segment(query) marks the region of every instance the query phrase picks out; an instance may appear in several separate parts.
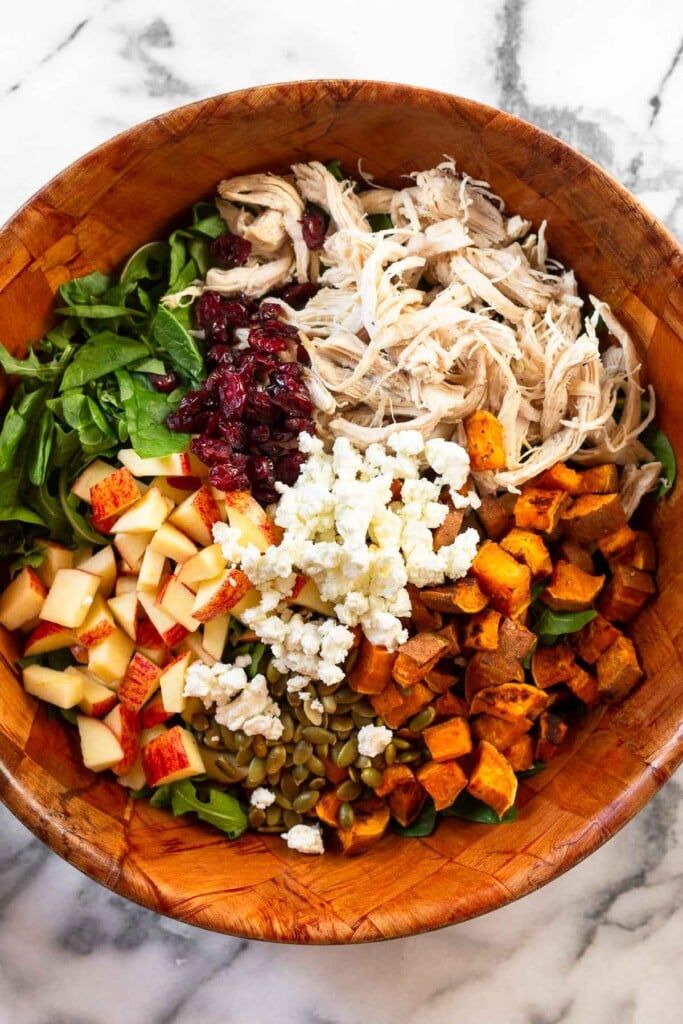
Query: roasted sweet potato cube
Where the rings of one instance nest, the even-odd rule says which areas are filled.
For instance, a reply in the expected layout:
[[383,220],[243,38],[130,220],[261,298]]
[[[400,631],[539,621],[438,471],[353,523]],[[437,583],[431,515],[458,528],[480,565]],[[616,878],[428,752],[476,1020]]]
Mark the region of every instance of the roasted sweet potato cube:
[[475,579],[471,577],[466,577],[453,584],[437,587],[423,589],[420,593],[423,602],[428,608],[451,614],[473,614],[482,610],[488,605],[488,599]]
[[534,579],[539,579],[550,575],[552,571],[552,564],[549,552],[541,536],[533,532],[515,527],[501,540],[501,547],[519,561],[528,566]]
[[495,471],[504,469],[506,464],[505,455],[503,425],[492,413],[480,409],[471,414],[464,422],[467,449],[472,470],[476,472],[483,471]]
[[615,531],[627,523],[623,507],[618,494],[588,494],[577,497],[569,509],[562,514],[562,527],[567,537],[581,544],[587,544]]
[[536,635],[530,630],[519,622],[509,618],[504,618],[500,624],[498,652],[505,658],[524,660],[534,649],[537,642]]
[[389,808],[383,799],[371,799],[357,802],[353,804],[355,819],[350,829],[339,829],[337,833],[344,853],[349,856],[361,854],[381,839],[387,829],[390,818]]
[[644,571],[654,572],[657,565],[656,551],[654,541],[651,535],[644,531],[636,531],[636,538],[632,549],[620,559],[623,563],[631,566],[636,569]]
[[637,535],[628,525],[624,525],[615,531],[605,535],[597,540],[597,547],[606,559],[612,559],[621,560],[629,551],[635,543]]
[[392,678],[392,669],[397,656],[394,652],[390,652],[385,648],[372,644],[363,636],[357,658],[348,676],[348,684],[354,691],[364,694],[377,694],[382,692]]
[[436,713],[438,718],[451,718],[454,716],[467,717],[468,711],[468,704],[460,697],[448,690],[439,696],[432,704]]
[[572,496],[575,496],[583,492],[582,483],[582,474],[562,463],[558,463],[542,473],[532,481],[532,487],[541,489],[563,491]]
[[433,547],[436,552],[442,547],[452,544],[460,533],[464,516],[463,510],[449,509],[446,517],[443,523],[433,531]]
[[499,497],[492,495],[484,495],[481,499],[481,504],[477,511],[477,516],[490,540],[499,541],[512,527],[514,523],[514,518],[512,513],[503,497]]
[[467,665],[465,675],[465,699],[469,703],[479,690],[509,682],[524,682],[524,671],[519,660],[504,657],[500,652],[477,652],[470,659]]
[[535,746],[533,738],[529,735],[525,734],[517,740],[503,752],[516,773],[526,771],[532,767],[534,763],[534,752]]
[[473,698],[470,708],[470,714],[485,713],[508,720],[514,721],[523,718],[529,718],[535,720],[546,707],[548,703],[548,695],[542,690],[534,686],[524,683],[506,683],[499,686],[490,687],[479,691]]
[[335,764],[333,760],[330,757],[322,759],[325,770],[325,777],[336,786],[345,780],[348,776],[348,770]]
[[425,678],[425,682],[432,691],[437,694],[442,694],[448,690],[457,683],[458,677],[455,672],[441,667],[438,665],[429,672]]
[[492,651],[498,649],[500,627],[502,615],[490,607],[483,611],[467,618],[464,622],[462,628],[462,639],[464,648],[470,650],[487,650]]
[[381,693],[372,695],[369,698],[375,712],[379,716],[385,718],[387,714],[403,705],[404,697],[392,679]]
[[643,675],[634,645],[630,639],[624,636],[620,636],[614,642],[597,660],[597,685],[600,698],[608,703],[615,703],[627,696]]
[[479,745],[476,759],[467,788],[471,795],[493,808],[500,818],[514,803],[517,791],[517,779],[510,763],[504,755],[488,742],[482,741]]
[[395,787],[388,795],[388,803],[391,816],[402,826],[408,826],[417,816],[426,798],[426,791],[418,781],[414,781],[401,784]]
[[521,564],[507,552],[502,549],[499,544],[489,541],[480,546],[471,567],[472,573],[495,609],[508,616],[515,617],[527,608],[531,599],[531,573],[527,566]]
[[472,749],[472,742],[469,724],[464,717],[455,717],[437,725],[431,726],[423,731],[422,736],[428,748],[432,758],[437,763],[454,759],[469,753]]
[[560,717],[550,712],[545,712],[540,717],[538,725],[539,730],[536,745],[536,759],[543,762],[547,762],[555,756],[568,731],[568,726]]
[[398,728],[425,706],[431,702],[434,695],[430,688],[420,681],[402,694],[398,691],[402,699],[400,704],[383,714],[384,721],[390,729]]
[[341,802],[332,790],[321,795],[315,806],[315,811],[318,818],[324,823],[334,828],[338,828],[338,814]]
[[583,571],[589,574],[594,574],[595,568],[592,556],[588,550],[576,542],[568,539],[564,539],[559,546],[559,552],[562,559],[581,568]]
[[618,467],[613,464],[603,464],[586,469],[581,474],[581,484],[583,493],[590,494],[606,494],[617,493],[619,489],[619,482]]
[[449,642],[443,637],[434,633],[419,633],[400,646],[392,668],[392,674],[394,681],[404,688],[412,686],[423,678],[439,660],[449,652]]
[[413,626],[417,632],[436,631],[440,629],[443,625],[443,618],[441,612],[428,608],[422,599],[420,590],[412,584],[409,583],[407,588],[411,604],[411,617]]
[[447,656],[454,657],[460,653],[460,646],[458,634],[457,625],[455,621],[451,621],[445,626],[438,630],[438,635],[446,640],[448,644]]
[[450,806],[459,794],[467,786],[467,777],[459,764],[455,761],[440,763],[429,761],[424,764],[418,769],[417,776],[418,780],[432,799],[436,810],[440,811]]
[[473,737],[479,741],[484,740],[490,743],[498,749],[504,751],[512,745],[530,730],[533,724],[530,719],[522,718],[515,721],[509,721],[486,714],[481,714],[472,720],[471,729]]
[[541,595],[541,601],[555,611],[576,611],[590,608],[594,603],[604,583],[605,576],[594,576],[586,573],[576,565],[559,559],[554,565],[551,580]]
[[594,664],[602,653],[621,635],[619,630],[609,622],[599,613],[595,618],[574,635],[573,642],[578,654],[581,659],[589,664]]
[[406,764],[396,763],[385,768],[382,775],[382,783],[375,788],[375,795],[379,797],[384,797],[391,793],[397,786],[410,783],[416,778],[411,768]]
[[530,487],[524,487],[516,502],[514,516],[516,527],[520,529],[533,530],[549,534],[554,534],[559,524],[562,514],[569,504],[570,499],[565,491],[559,490],[553,491]]
[[651,576],[647,573],[622,564],[617,564],[614,568],[614,573],[601,596],[598,606],[601,613],[607,620],[628,623],[637,615],[647,600],[655,591],[655,586]]
[[566,681],[566,685],[575,696],[588,706],[591,706],[598,702],[599,697],[596,679],[581,666],[575,665],[573,671]]
[[537,687],[543,689],[566,682],[575,669],[575,656],[573,651],[565,644],[560,643],[553,646],[538,646],[532,657],[531,664],[532,676]]

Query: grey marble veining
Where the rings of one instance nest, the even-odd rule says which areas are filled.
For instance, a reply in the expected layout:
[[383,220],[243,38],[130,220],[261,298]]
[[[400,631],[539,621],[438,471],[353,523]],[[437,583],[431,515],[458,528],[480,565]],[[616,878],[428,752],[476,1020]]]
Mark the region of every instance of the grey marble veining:
[[[5,811],[0,809],[0,1024],[350,1024],[679,1024],[683,1017],[683,792],[675,779],[619,835],[573,871],[531,896],[488,917],[430,935],[362,948],[286,948],[225,938],[160,918],[103,890],[52,855]],[[427,4],[358,0],[333,5],[314,0],[207,0],[191,5],[174,0],[36,0],[31,4],[5,4],[0,12],[0,122],[4,147],[0,184],[0,220],[73,158],[129,125],[191,99],[259,82],[323,76],[386,78],[441,88],[503,107],[546,128],[586,152],[626,183],[679,237],[683,235],[683,9],[678,0],[578,0],[563,6],[540,0],[434,0]]]

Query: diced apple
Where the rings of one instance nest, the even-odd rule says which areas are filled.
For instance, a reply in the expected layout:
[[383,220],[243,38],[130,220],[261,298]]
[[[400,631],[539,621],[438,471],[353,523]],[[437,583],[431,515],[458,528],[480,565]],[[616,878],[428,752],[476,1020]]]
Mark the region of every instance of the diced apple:
[[117,702],[117,698],[115,694],[91,673],[87,670],[74,667],[71,667],[65,670],[65,674],[75,673],[83,682],[83,695],[78,705],[80,710],[85,714],[97,718],[102,718],[110,712]]
[[36,572],[46,587],[50,587],[59,568],[72,568],[74,564],[74,552],[64,546],[53,541],[38,540],[35,545],[44,551],[44,558],[42,563],[36,568]]
[[124,467],[113,472],[92,486],[90,493],[93,523],[96,529],[107,532],[111,529],[114,520],[118,519],[125,510],[130,507],[140,499],[140,490],[135,480],[128,470]]
[[153,624],[144,613],[138,622],[137,635],[137,646],[168,651],[168,646]]
[[146,786],[146,780],[143,769],[141,752],[139,752],[134,763],[128,771],[117,776],[116,780],[118,784],[133,791],[137,791]]
[[230,615],[243,623],[243,617],[244,613],[257,605],[260,600],[260,592],[255,588],[251,588],[239,602],[231,608]]
[[88,665],[89,659],[88,649],[81,644],[75,643],[70,649],[70,653],[76,662],[81,665]]
[[135,712],[139,712],[152,695],[159,687],[161,669],[143,655],[136,651],[129,664],[124,678],[117,691],[120,702]]
[[159,529],[173,507],[173,503],[169,499],[165,498],[157,488],[152,487],[115,522],[114,529],[115,534],[126,533],[139,534],[152,533]]
[[196,490],[201,485],[201,481],[197,476],[177,477],[169,477],[157,476],[152,480],[152,485],[158,488],[163,495],[173,501],[176,505],[184,501],[188,494]]
[[[42,612],[48,592],[42,581],[34,570],[29,567],[24,567],[6,588],[0,597],[0,622],[7,630],[14,630],[27,625],[39,617],[48,618]],[[73,625],[73,623],[61,623],[65,625]]]
[[24,688],[29,694],[63,709],[67,709],[76,706],[83,697],[83,681],[79,678],[66,672],[53,670],[41,665],[29,665],[23,669],[23,682]]
[[155,533],[150,545],[154,550],[175,562],[181,564],[197,554],[197,547],[190,539],[177,528],[167,522]]
[[116,560],[112,546],[108,545],[79,565],[80,569],[100,577],[100,583],[97,590],[102,597],[107,598],[112,594],[116,582],[117,570]]
[[199,628],[199,622],[192,614],[195,598],[194,593],[180,582],[175,576],[169,576],[158,599],[158,607],[169,614],[175,621],[180,623],[189,632],[193,632]]
[[160,687],[164,709],[170,713],[180,713],[184,710],[186,699],[183,693],[186,673],[191,660],[191,652],[184,652],[172,660],[163,670],[160,679]]
[[224,570],[219,576],[202,584],[199,588],[194,603],[193,616],[201,622],[206,622],[215,617],[229,612],[253,587],[248,577],[239,569]]
[[78,642],[75,630],[47,621],[40,620],[27,639],[23,654],[26,657],[34,656],[70,647]]
[[88,650],[88,668],[107,685],[116,690],[123,679],[134,650],[134,643],[122,630],[117,629],[111,635]]
[[229,627],[230,617],[229,613],[217,616],[209,621],[204,625],[202,643],[205,651],[218,661],[222,659],[223,652],[225,647]]
[[282,529],[271,520],[261,506],[248,491],[234,491],[225,493],[225,502],[229,525],[240,531],[239,543],[245,546],[251,543],[262,552],[271,546],[279,544],[283,534]]
[[79,568],[86,561],[92,557],[94,553],[91,545],[79,545],[74,552],[74,557],[73,568]]
[[322,615],[330,617],[334,616],[334,608],[332,604],[323,600],[320,595],[317,585],[313,579],[308,578],[300,588],[295,587],[293,594],[288,599],[291,603]]
[[186,636],[181,642],[176,645],[176,650],[182,652],[190,652],[193,660],[200,660],[210,665],[215,664],[218,660],[211,655],[203,646],[201,633],[196,632]]
[[156,592],[158,588],[166,566],[166,556],[155,550],[151,547],[147,547],[140,568],[138,583],[138,588],[141,590]]
[[153,537],[152,533],[135,534],[131,533],[116,533],[114,540],[114,544],[121,558],[131,574],[138,574],[146,551]]
[[133,641],[137,641],[138,601],[136,591],[129,591],[109,599],[108,605],[117,623]]
[[114,734],[103,721],[83,715],[77,715],[77,723],[80,737],[82,758],[85,766],[91,770],[98,772],[110,769],[120,762],[123,756],[123,750],[118,740]]
[[140,746],[142,726],[140,715],[134,710],[122,703],[118,703],[105,718],[104,722],[117,738],[123,752],[122,759],[112,768],[117,775],[129,771],[135,762],[140,751]]
[[173,512],[169,518],[169,522],[178,528],[201,546],[207,546],[213,543],[212,528],[214,523],[221,521],[220,510],[209,488],[204,485],[184,500]]
[[138,645],[137,651],[160,668],[164,667],[168,660],[168,648],[164,646],[163,649],[155,648],[148,648]]
[[222,554],[220,544],[210,544],[184,563],[178,574],[179,581],[192,589],[196,591],[197,585],[216,577],[226,568],[226,561]]
[[124,594],[136,591],[138,584],[138,575],[126,574],[118,576],[115,587],[115,596],[120,596]]
[[100,583],[100,577],[80,569],[59,569],[54,580],[41,611],[41,617],[65,626],[75,628],[81,626],[88,614],[92,605]]
[[132,449],[122,449],[118,454],[119,461],[126,467],[134,477],[144,477],[167,476],[183,477],[192,475],[189,453],[179,453],[157,458],[142,458]]
[[96,594],[87,616],[81,626],[76,629],[78,643],[84,647],[89,648],[104,640],[114,632],[116,628],[111,611],[100,594]]
[[157,691],[141,711],[141,719],[143,727],[148,728],[155,725],[162,724],[173,717],[173,713],[166,710],[164,706],[162,691]]
[[155,595],[142,591],[138,591],[138,598],[149,619],[168,647],[173,647],[188,634],[188,630],[174,619],[160,607],[155,605]]
[[86,503],[91,504],[91,488],[104,480],[115,472],[115,468],[101,460],[96,459],[87,466],[74,483],[71,488],[71,492]]
[[192,733],[180,726],[175,726],[151,741],[142,749],[143,765],[148,785],[153,786],[174,782],[196,775],[204,773],[204,766],[198,746]]

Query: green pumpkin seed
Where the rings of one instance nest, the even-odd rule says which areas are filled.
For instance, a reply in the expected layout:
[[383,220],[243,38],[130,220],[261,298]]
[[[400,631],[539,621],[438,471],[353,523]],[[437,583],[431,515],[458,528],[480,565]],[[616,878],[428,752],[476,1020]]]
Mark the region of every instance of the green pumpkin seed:
[[354,666],[359,654],[359,646],[350,651],[346,659],[344,667],[345,672],[348,674]]
[[373,789],[382,784],[382,774],[378,769],[370,767],[365,769],[361,772],[361,781],[367,786]]
[[268,683],[272,685],[278,683],[282,678],[281,674],[277,668],[274,665],[272,661],[270,661],[267,666],[265,673]]
[[411,718],[408,722],[408,727],[411,732],[418,733],[432,724],[436,717],[436,710],[432,707],[427,707]]
[[321,744],[316,746],[315,750],[318,757],[325,759],[329,757],[330,751],[330,744]]
[[401,763],[409,764],[421,760],[421,755],[420,751],[408,750],[399,753],[397,759]]
[[250,762],[247,777],[247,785],[251,787],[259,786],[265,780],[266,774],[266,763],[264,759],[259,757],[253,757]]
[[352,690],[348,685],[343,684],[335,694],[338,705],[347,705],[357,703],[360,699],[361,695]]
[[360,712],[354,707],[352,707],[351,712],[352,724],[359,729],[366,725],[373,723],[375,718],[374,711],[367,715]]
[[293,738],[295,728],[293,719],[289,712],[286,711],[281,714],[280,720],[283,726],[283,731],[280,739],[281,743],[286,744],[291,742]]
[[248,815],[248,822],[250,827],[255,829],[263,826],[266,822],[266,814],[264,810],[257,808],[250,808]]
[[333,695],[328,693],[320,699],[324,709],[326,713],[333,715],[335,712],[337,707],[337,703],[336,699]]
[[294,764],[297,765],[305,764],[313,753],[313,744],[306,739],[301,739],[296,745],[292,753],[292,759]]
[[368,768],[372,766],[372,759],[364,755],[359,755],[354,762],[354,767],[362,770]]
[[281,792],[276,794],[275,801],[278,806],[284,810],[292,810],[292,802]]
[[266,758],[267,773],[270,775],[276,773],[284,766],[287,755],[287,751],[283,745],[277,745],[270,748]]
[[315,775],[321,777],[325,776],[325,766],[322,760],[314,754],[310,757],[306,763],[306,767]]
[[252,748],[253,752],[257,757],[266,758],[268,753],[268,746],[264,737],[260,736],[256,736],[253,741]]
[[315,806],[319,799],[320,795],[318,792],[311,790],[304,790],[297,796],[293,802],[293,810],[303,814],[309,811]]
[[315,745],[320,744],[330,744],[336,742],[336,737],[334,733],[321,727],[313,726],[308,726],[302,730],[302,735],[304,739]]
[[360,770],[353,765],[352,765],[347,769],[348,773],[348,777],[354,782],[359,782],[360,778]]
[[266,809],[266,823],[269,827],[277,824],[281,821],[282,815],[282,808],[276,803]]
[[283,771],[279,770],[273,774],[269,773],[267,775],[267,782],[271,788],[275,788],[279,785],[282,773]]
[[302,823],[303,819],[302,815],[292,810],[286,809],[283,814],[283,820],[287,829],[290,829]]
[[397,751],[396,747],[392,741],[387,747],[384,752],[384,759],[387,766],[393,765],[396,760],[397,755]]
[[366,697],[356,703],[351,710],[351,714],[354,711],[365,718],[374,719],[375,715],[374,709],[367,699]]
[[300,765],[295,765],[291,771],[291,777],[296,781],[297,785],[301,785],[308,778],[310,774],[308,767],[304,764]]
[[397,751],[402,751],[410,749],[412,745],[411,742],[403,738],[394,736],[392,742]]
[[191,722],[192,728],[200,732],[204,732],[208,729],[210,722],[208,717],[202,713],[197,713],[192,718]]
[[287,773],[282,776],[280,787],[280,793],[291,803],[298,793],[299,784],[291,773]]
[[249,764],[253,755],[250,746],[245,746],[238,750],[235,756],[237,764],[243,766]]
[[336,758],[336,763],[339,767],[344,768],[349,767],[355,760],[358,755],[357,737],[352,737],[344,743]]
[[273,826],[264,825],[260,827],[258,831],[265,834],[280,834],[285,830],[281,824],[277,824]]
[[223,743],[226,749],[233,751],[237,749],[234,732],[223,725],[219,725],[219,729]]
[[323,777],[315,777],[307,783],[309,789],[316,790],[321,790],[327,786],[327,779]]
[[355,815],[351,804],[347,802],[343,802],[339,807],[338,816],[338,824],[340,829],[346,830],[351,829],[355,821]]
[[203,744],[213,749],[224,749],[224,745],[220,733],[214,731],[211,729],[204,733],[203,734]]
[[359,782],[355,782],[351,780],[346,780],[338,786],[335,792],[337,797],[344,802],[351,802],[359,797],[362,791],[362,786]]
[[236,730],[233,734],[237,750],[240,750],[251,745],[252,741],[252,737],[248,736],[241,730]]
[[353,728],[354,721],[351,715],[335,715],[330,720],[330,728],[333,732],[338,733],[347,731]]

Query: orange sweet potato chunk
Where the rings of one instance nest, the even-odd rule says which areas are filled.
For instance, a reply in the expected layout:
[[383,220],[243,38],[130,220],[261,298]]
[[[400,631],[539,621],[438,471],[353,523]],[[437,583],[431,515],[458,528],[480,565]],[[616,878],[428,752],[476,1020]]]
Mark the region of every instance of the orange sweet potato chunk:
[[547,762],[555,756],[568,731],[568,725],[558,716],[550,712],[545,712],[539,718],[539,731],[536,746],[536,758],[540,761]]
[[484,650],[493,651],[497,649],[499,644],[499,633],[502,615],[490,607],[481,612],[467,618],[463,624],[462,633],[463,647],[468,650]]
[[499,686],[491,687],[480,691],[474,696],[470,708],[470,714],[485,713],[508,720],[515,721],[525,717],[534,720],[547,707],[549,697],[543,690],[525,683],[506,683]]
[[532,481],[532,487],[542,489],[563,491],[572,496],[578,495],[583,492],[582,483],[582,474],[562,463],[558,463],[542,473]]
[[354,823],[350,829],[339,829],[337,833],[344,853],[349,856],[357,855],[363,853],[381,839],[387,829],[390,818],[389,808],[384,800],[378,798],[355,802],[353,806],[355,817]]
[[437,763],[454,759],[468,753],[473,749],[469,724],[464,717],[455,717],[439,724],[431,726],[423,731],[422,735],[433,760]]
[[396,763],[385,768],[383,772],[381,784],[375,788],[375,796],[382,797],[389,795],[397,786],[410,783],[414,780],[415,776],[411,768],[406,764]]
[[618,467],[613,464],[603,464],[586,469],[581,474],[581,485],[583,493],[592,494],[610,494],[617,493],[619,489],[619,480]]
[[624,525],[613,532],[605,535],[597,540],[597,547],[607,560],[612,559],[621,560],[635,544],[637,536],[636,532],[627,525]]
[[579,657],[588,664],[594,664],[599,658],[621,634],[619,630],[609,622],[599,613],[595,618],[574,635],[574,643]]
[[519,660],[506,657],[498,652],[477,652],[470,658],[465,671],[465,700],[471,702],[475,694],[482,689],[510,682],[524,682],[524,671]]
[[594,574],[595,568],[591,553],[585,548],[576,542],[568,539],[564,539],[559,546],[559,553],[562,559],[577,566],[587,573]]
[[617,702],[624,699],[642,677],[643,673],[639,663],[635,648],[631,640],[624,636],[620,636],[599,658],[597,662],[597,679],[598,693],[601,699],[609,703]]
[[453,672],[445,669],[440,666],[437,666],[429,672],[425,678],[425,682],[430,689],[436,694],[442,694],[448,690],[458,682],[458,676]]
[[392,678],[392,669],[397,656],[394,652],[390,652],[385,648],[373,645],[363,636],[356,661],[348,676],[348,683],[352,690],[364,694],[377,694],[383,691]]
[[572,693],[588,706],[591,706],[598,702],[599,698],[597,680],[588,672],[579,665],[575,665],[573,671],[566,681],[566,686],[570,689]]
[[536,635],[530,630],[519,622],[509,618],[504,618],[500,627],[498,652],[505,658],[524,660],[536,646],[537,640]]
[[446,638],[434,633],[419,633],[400,646],[392,668],[392,674],[394,681],[404,688],[410,687],[425,677],[438,661],[448,653],[450,645]]
[[488,742],[482,741],[479,745],[476,761],[467,787],[470,794],[493,808],[500,817],[514,804],[517,791],[517,779],[510,763],[504,755]]
[[500,542],[503,549],[528,566],[535,580],[551,575],[552,570],[552,564],[549,552],[541,536],[533,532],[515,527]]
[[651,576],[647,573],[626,565],[619,564],[614,567],[614,573],[603,593],[598,606],[601,613],[607,620],[628,623],[636,616],[650,596],[655,592],[655,586]]
[[461,530],[464,514],[462,510],[450,508],[443,523],[433,531],[433,547],[436,552],[443,547],[451,544],[455,541]]
[[552,534],[556,531],[563,513],[568,506],[570,499],[566,492],[562,490],[552,491],[534,487],[524,487],[516,503],[514,515],[516,528]]
[[483,610],[489,602],[475,579],[470,577],[466,577],[453,584],[437,587],[423,589],[420,593],[420,597],[427,608],[449,614],[472,614]]
[[514,526],[514,520],[510,505],[506,498],[490,494],[482,496],[480,506],[477,511],[477,516],[490,540],[498,541]]
[[505,456],[503,427],[499,420],[490,412],[483,410],[477,410],[464,420],[467,447],[472,471],[494,471],[504,469],[506,464]]
[[443,618],[441,612],[433,610],[427,607],[422,598],[421,593],[417,587],[409,583],[407,588],[411,603],[411,614],[412,624],[416,632],[437,631],[443,626]]
[[521,718],[515,721],[509,721],[486,714],[481,714],[472,720],[471,725],[472,735],[479,741],[484,740],[491,744],[501,751],[505,751],[531,729],[533,724],[531,720],[526,718]]
[[552,686],[566,682],[575,670],[575,654],[566,644],[559,643],[553,646],[539,646],[535,651],[532,657],[531,664],[532,677],[537,687],[544,690]]
[[626,525],[626,517],[618,494],[587,494],[577,497],[569,509],[562,513],[562,526],[567,537],[581,544],[592,542]]
[[418,781],[416,780],[398,785],[389,793],[388,800],[390,814],[401,826],[408,826],[417,816],[426,798],[426,791]]
[[442,810],[450,806],[459,794],[467,786],[467,777],[459,764],[455,761],[440,763],[432,761],[424,763],[418,770],[417,775],[418,780],[432,799],[436,810]]
[[460,697],[448,690],[435,700],[433,706],[438,718],[450,718],[457,716],[466,718],[468,713],[468,707],[466,702]]
[[[430,688],[420,681],[409,689],[402,693],[396,688],[400,698],[400,703],[383,714],[384,721],[389,729],[397,729],[420,710],[432,701],[434,695]],[[373,703],[378,698],[370,698]],[[375,707],[377,714],[381,713]]]
[[330,791],[322,794],[315,806],[315,811],[318,818],[326,824],[334,828],[338,828],[338,814],[341,802],[334,792]]
[[503,752],[510,763],[513,771],[518,772],[526,771],[531,768],[534,762],[534,743],[533,738],[526,733]]
[[519,563],[497,543],[488,541],[479,548],[471,567],[472,573],[495,609],[508,616],[515,617],[527,608],[531,599],[531,574],[528,567]]
[[555,611],[577,611],[589,608],[593,605],[604,583],[605,577],[590,575],[576,565],[559,559],[555,564],[550,582],[541,595],[541,601]]

